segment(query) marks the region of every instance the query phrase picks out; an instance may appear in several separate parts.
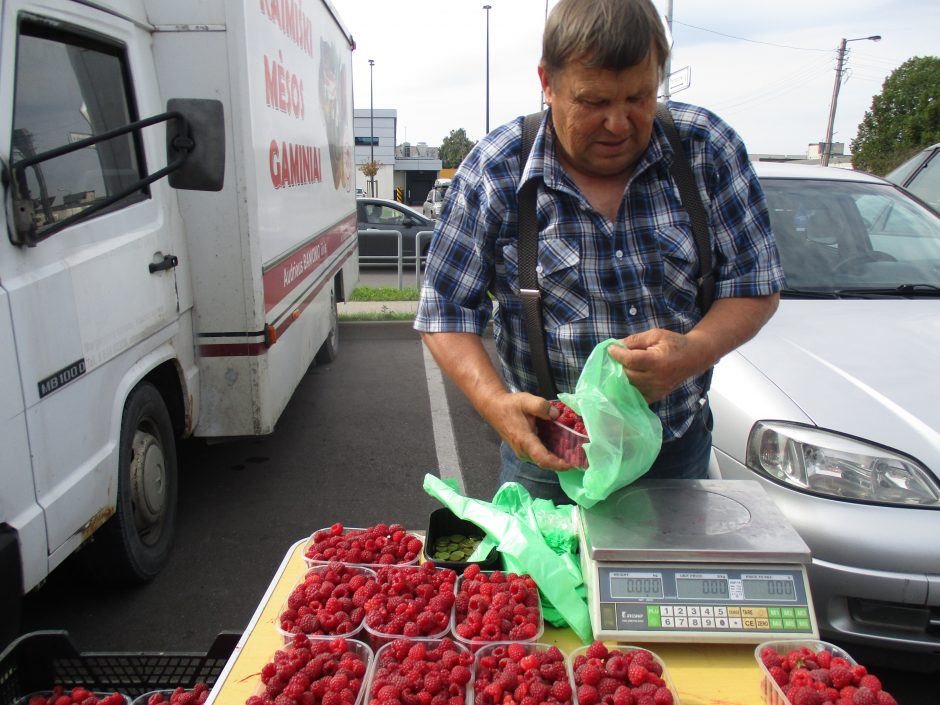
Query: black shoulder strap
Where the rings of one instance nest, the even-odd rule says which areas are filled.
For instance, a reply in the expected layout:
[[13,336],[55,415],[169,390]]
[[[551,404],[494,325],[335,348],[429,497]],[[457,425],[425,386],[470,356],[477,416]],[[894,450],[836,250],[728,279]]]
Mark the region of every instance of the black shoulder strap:
[[[540,292],[537,273],[537,246],[538,234],[536,208],[536,199],[539,179],[531,179],[521,188],[518,199],[518,258],[520,295],[532,362],[539,386],[540,394],[547,399],[558,398],[548,358],[541,312]],[[520,158],[520,179],[544,114],[540,112],[526,116],[523,125],[523,143]]]
[[682,204],[688,213],[697,247],[699,260],[699,305],[703,315],[707,312],[714,298],[715,283],[712,259],[712,253],[707,216],[692,170],[671,114],[665,104],[657,103],[657,114],[675,155],[671,168],[671,174],[678,187]]

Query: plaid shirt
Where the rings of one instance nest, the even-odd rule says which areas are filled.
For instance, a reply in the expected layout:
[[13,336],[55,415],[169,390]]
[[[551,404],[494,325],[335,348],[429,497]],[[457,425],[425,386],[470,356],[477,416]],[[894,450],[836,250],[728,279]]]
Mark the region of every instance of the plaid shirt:
[[[494,330],[504,379],[511,390],[539,393],[531,360],[518,289],[517,194],[522,182],[539,177],[537,204],[539,281],[548,356],[558,391],[573,391],[587,357],[598,343],[658,327],[685,334],[702,318],[696,303],[699,260],[689,219],[668,169],[674,154],[658,121],[654,125],[650,143],[631,175],[616,223],[595,211],[558,162],[547,116],[541,125],[524,171],[520,163],[523,117],[488,133],[463,161],[453,179],[432,241],[414,329],[429,332],[475,332],[481,336],[494,311]],[[781,290],[784,281],[762,191],[739,136],[711,112],[682,103],[669,104],[692,167],[708,214],[716,277],[715,298],[763,296]],[[677,390],[650,406],[663,422],[665,441],[682,435],[703,404],[708,374],[686,380]],[[496,297],[495,312],[487,291]]]

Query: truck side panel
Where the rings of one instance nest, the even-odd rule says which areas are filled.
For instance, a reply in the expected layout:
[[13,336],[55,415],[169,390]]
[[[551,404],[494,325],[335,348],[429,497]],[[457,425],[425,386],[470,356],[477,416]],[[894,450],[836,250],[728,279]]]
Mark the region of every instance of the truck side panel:
[[[349,38],[321,0],[283,3],[249,0],[225,5],[209,3],[174,14],[175,3],[147,2],[148,15],[155,26],[154,53],[165,94],[183,97],[218,97],[226,106],[226,181],[220,194],[180,193],[181,210],[192,234],[188,249],[192,258],[201,377],[198,436],[228,436],[269,433],[329,331],[331,297],[342,300],[358,277],[355,207],[352,179],[352,94]],[[341,270],[345,292],[331,292]]]

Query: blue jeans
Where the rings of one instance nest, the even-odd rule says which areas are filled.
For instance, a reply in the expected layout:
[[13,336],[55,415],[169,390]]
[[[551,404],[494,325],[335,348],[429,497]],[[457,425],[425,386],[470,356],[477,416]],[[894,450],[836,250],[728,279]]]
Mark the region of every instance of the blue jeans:
[[[706,406],[704,410],[696,416],[691,426],[683,436],[663,444],[660,452],[650,469],[641,477],[655,479],[703,479],[707,477],[710,456],[712,419],[710,409]],[[552,500],[556,504],[573,504],[572,500],[563,491],[554,471],[542,469],[533,464],[519,459],[504,441],[500,447],[501,469],[499,476],[499,486],[506,482],[513,481],[525,487],[532,497]]]

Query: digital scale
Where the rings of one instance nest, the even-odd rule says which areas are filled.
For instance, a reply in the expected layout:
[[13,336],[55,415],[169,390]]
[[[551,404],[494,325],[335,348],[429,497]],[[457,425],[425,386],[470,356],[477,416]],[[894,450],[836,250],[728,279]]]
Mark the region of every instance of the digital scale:
[[640,480],[589,509],[580,508],[580,552],[594,638],[623,642],[681,642],[754,643],[777,638],[819,638],[806,572],[811,557],[810,550],[757,481],[716,480]]

